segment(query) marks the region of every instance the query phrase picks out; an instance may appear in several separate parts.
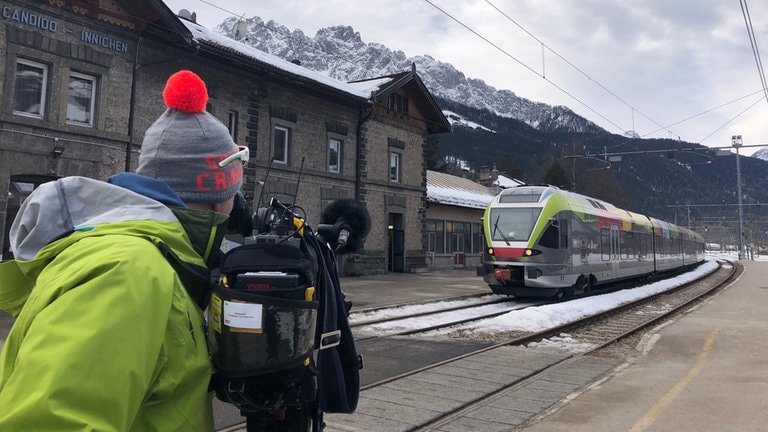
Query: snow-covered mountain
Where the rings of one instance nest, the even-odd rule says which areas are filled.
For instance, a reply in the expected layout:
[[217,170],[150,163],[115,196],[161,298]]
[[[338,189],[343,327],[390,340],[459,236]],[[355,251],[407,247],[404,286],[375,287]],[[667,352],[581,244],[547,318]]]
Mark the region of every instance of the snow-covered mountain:
[[541,131],[580,132],[605,132],[599,126],[576,114],[565,106],[553,106],[519,97],[512,90],[498,90],[479,79],[468,78],[449,63],[444,63],[426,54],[409,58],[401,51],[391,49],[379,43],[365,43],[359,33],[349,26],[338,26],[320,29],[314,37],[308,37],[300,30],[291,31],[286,27],[272,20],[265,22],[258,16],[243,21],[231,16],[213,30],[286,60],[299,62],[303,66],[311,70],[324,73],[335,79],[346,82],[407,71],[414,63],[421,79],[434,96],[446,99],[477,109],[486,110],[503,117],[516,118]]
[[762,148],[757,151],[750,156],[756,158],[763,160],[768,161],[768,148]]

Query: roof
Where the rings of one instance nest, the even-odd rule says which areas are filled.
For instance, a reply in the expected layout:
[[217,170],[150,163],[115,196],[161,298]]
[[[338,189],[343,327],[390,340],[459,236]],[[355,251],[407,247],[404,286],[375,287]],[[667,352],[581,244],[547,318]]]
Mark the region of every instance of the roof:
[[496,195],[497,191],[495,187],[490,188],[465,178],[429,170],[427,172],[427,201],[443,204],[469,208],[484,209]]
[[494,184],[502,188],[503,189],[520,186],[526,184],[519,180],[501,175],[498,176]]
[[422,107],[423,111],[431,114],[425,119],[427,123],[427,129],[429,133],[441,133],[452,132],[452,126],[421,79],[416,72],[414,63],[410,71],[385,76],[349,82],[349,84],[360,85],[375,85],[379,87],[370,94],[371,100],[375,103],[380,103],[399,88],[410,87],[415,91],[420,93],[424,96],[423,100],[427,105]]

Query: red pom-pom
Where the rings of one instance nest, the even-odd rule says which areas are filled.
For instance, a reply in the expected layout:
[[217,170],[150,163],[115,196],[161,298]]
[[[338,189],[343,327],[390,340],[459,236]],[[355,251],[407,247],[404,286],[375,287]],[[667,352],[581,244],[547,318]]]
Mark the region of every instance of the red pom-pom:
[[163,97],[167,107],[179,110],[188,113],[196,113],[204,111],[208,100],[207,90],[205,84],[197,74],[187,70],[182,70],[169,77],[163,92]]

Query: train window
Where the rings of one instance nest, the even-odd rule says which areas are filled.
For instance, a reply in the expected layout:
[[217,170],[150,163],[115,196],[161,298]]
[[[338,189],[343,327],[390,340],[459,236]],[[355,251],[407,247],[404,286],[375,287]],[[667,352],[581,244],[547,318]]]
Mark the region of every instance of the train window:
[[528,202],[535,203],[539,201],[543,193],[551,189],[546,187],[528,187],[524,188],[512,188],[504,190],[499,198],[499,203],[521,203]]
[[628,250],[627,231],[620,231],[619,236],[619,245],[620,259],[625,260],[629,258],[628,254]]
[[601,240],[600,244],[601,250],[601,256],[602,260],[607,261],[611,260],[611,250],[610,235],[610,231],[606,228],[602,228],[600,234]]
[[560,249],[569,249],[568,226],[568,219],[560,219],[559,225],[560,235]]
[[559,245],[559,235],[558,228],[555,226],[550,224],[544,232],[539,240],[538,244],[543,247],[551,248],[556,249]]
[[527,241],[539,216],[541,208],[492,208],[489,217],[489,228],[491,237],[493,241],[503,241],[507,242],[516,241]]

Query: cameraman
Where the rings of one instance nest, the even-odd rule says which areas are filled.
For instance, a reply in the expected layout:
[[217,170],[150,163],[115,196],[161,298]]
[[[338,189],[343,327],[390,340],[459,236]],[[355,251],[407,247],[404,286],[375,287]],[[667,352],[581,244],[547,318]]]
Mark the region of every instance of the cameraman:
[[0,355],[0,430],[5,431],[213,431],[212,393],[208,391],[211,369],[204,331],[203,311],[210,293],[208,269],[213,268],[235,197],[242,184],[243,166],[248,159],[248,148],[236,146],[223,123],[205,111],[207,92],[203,80],[188,70],[171,75],[162,94],[168,108],[146,132],[136,174],[120,173],[106,182],[74,176],[43,184],[25,201],[11,227],[10,238],[15,260],[0,263],[0,308],[17,318]]

